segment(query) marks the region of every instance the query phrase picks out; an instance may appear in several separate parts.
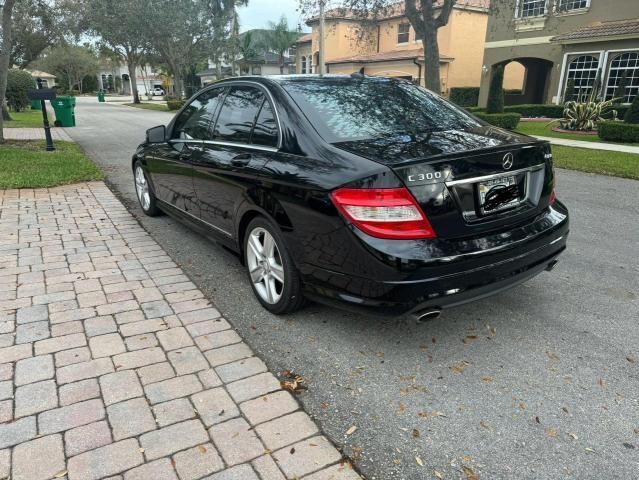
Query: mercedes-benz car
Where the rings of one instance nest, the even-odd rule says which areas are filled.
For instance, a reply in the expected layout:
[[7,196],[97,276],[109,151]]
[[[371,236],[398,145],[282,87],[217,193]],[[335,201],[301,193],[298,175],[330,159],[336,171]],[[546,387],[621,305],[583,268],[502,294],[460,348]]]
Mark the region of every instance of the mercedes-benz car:
[[151,128],[131,159],[135,186],[142,210],[152,216],[164,212],[174,215],[209,237],[237,252],[247,271],[247,277],[260,304],[275,314],[297,311],[307,299],[372,314],[398,316],[409,312],[424,320],[437,316],[442,309],[497,293],[553,268],[566,245],[569,228],[568,209],[555,197],[555,178],[551,148],[547,142],[491,126],[429,91],[404,80],[356,75],[311,76],[243,77],[220,81],[192,96],[168,125]]

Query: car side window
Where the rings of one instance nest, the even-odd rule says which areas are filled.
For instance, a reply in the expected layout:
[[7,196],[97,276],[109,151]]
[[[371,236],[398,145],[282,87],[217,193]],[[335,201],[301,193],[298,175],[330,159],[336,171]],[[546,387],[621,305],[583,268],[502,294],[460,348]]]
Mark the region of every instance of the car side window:
[[213,140],[243,143],[249,143],[251,132],[264,97],[262,91],[257,88],[248,86],[236,86],[231,88],[222,106],[213,134]]
[[270,102],[265,98],[255,124],[251,140],[251,144],[273,147],[277,147],[278,141],[278,129],[276,120]]
[[174,139],[193,140],[207,140],[209,136],[209,125],[213,119],[219,103],[223,97],[224,89],[218,88],[203,93],[197,97],[184,109],[176,120],[173,130],[172,137]]

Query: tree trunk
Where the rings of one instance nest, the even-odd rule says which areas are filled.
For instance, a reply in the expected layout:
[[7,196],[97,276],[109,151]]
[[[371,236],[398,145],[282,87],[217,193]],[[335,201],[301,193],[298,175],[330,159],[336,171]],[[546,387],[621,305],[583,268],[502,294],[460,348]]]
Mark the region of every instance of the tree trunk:
[[6,121],[11,121],[12,119],[6,105],[3,104],[1,110],[1,112],[0,119]]
[[5,99],[7,83],[10,55],[12,48],[12,12],[15,4],[15,0],[5,0],[2,10],[2,30],[3,34],[2,43],[0,47],[0,109],[2,109],[2,114],[0,114],[0,143],[4,143],[3,125],[6,107],[5,106]]
[[133,97],[133,103],[136,104],[142,103],[140,101],[138,90],[137,88],[136,69],[136,65],[132,60],[128,60],[127,64],[129,75],[131,89]]
[[422,39],[424,49],[425,67],[425,87],[437,94],[441,94],[440,77],[440,58],[437,37],[437,30],[434,25],[425,28]]

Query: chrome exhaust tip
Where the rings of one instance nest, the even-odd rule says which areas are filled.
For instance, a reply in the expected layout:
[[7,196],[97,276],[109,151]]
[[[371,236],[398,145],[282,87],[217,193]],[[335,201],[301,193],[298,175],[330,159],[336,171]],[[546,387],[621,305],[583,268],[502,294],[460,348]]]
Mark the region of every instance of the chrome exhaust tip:
[[422,324],[427,322],[438,318],[441,314],[441,309],[435,308],[431,308],[433,309],[428,309],[416,312],[415,314],[416,320],[418,324]]
[[553,270],[556,266],[558,264],[558,260],[552,260],[547,266],[545,270],[549,272]]

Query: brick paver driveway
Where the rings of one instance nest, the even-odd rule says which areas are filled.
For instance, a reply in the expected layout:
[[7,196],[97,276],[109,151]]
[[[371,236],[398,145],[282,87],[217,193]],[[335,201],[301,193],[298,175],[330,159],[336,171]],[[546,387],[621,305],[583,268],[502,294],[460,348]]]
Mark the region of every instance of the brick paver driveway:
[[298,405],[227,322],[101,182],[51,189],[0,192],[0,479],[41,480],[66,477],[70,480],[88,480],[106,478],[157,480],[169,479],[268,480],[301,478],[319,480],[359,478]]

